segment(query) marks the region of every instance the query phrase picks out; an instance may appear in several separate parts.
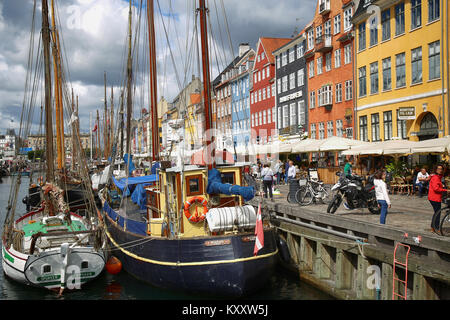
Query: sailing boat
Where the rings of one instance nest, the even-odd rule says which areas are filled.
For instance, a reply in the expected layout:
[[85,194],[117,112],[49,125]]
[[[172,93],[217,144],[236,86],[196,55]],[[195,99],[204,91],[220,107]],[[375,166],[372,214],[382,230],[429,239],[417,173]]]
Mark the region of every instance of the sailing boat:
[[[84,212],[72,212],[64,198],[63,182],[55,176],[53,150],[53,119],[50,52],[51,37],[48,18],[49,14],[47,0],[42,0],[42,38],[45,78],[45,101],[46,169],[45,182],[41,187],[43,200],[39,208],[16,218],[18,192],[21,182],[20,174],[12,185],[2,237],[2,264],[5,274],[10,278],[23,284],[50,289],[59,290],[60,296],[65,289],[80,289],[82,284],[99,276],[105,266],[104,245],[102,226],[96,222],[101,217],[95,206],[92,193],[86,200],[87,208]],[[86,162],[79,152],[78,161],[83,182],[89,180]],[[20,135],[23,141],[28,135],[29,125],[21,122]],[[22,115],[29,114],[33,104],[33,97],[28,104],[24,102]],[[62,87],[55,86],[55,92],[63,93]],[[60,78],[61,72],[58,67],[54,74]],[[36,0],[34,1],[33,20],[36,14]],[[79,137],[75,142],[81,150]],[[34,66],[28,67],[29,76]],[[32,39],[34,35],[34,23],[31,34]],[[52,0],[52,10],[56,3]],[[30,41],[31,48],[34,41]],[[56,129],[61,130],[57,125]]]
[[[242,182],[243,164],[216,166],[210,155],[215,148],[211,138],[207,143],[206,166],[193,165],[177,167],[171,167],[170,163],[162,161],[156,175],[150,176],[130,178],[118,181],[113,178],[106,188],[99,192],[99,196],[102,201],[106,235],[125,271],[137,278],[158,287],[224,296],[242,296],[255,291],[266,283],[272,274],[276,262],[277,248],[274,228],[265,221],[260,225],[258,237],[264,236],[264,246],[255,251],[257,215],[253,206],[244,205],[244,202],[254,197],[256,191],[251,187],[239,187]],[[152,119],[152,155],[154,162],[158,161],[159,137],[156,109],[156,71],[153,17],[153,1],[149,0],[147,6],[151,82],[150,83]],[[211,129],[210,102],[211,86],[209,72],[206,14],[205,0],[199,0],[202,49],[203,83],[203,96],[205,108],[205,130]],[[127,195],[140,199],[143,191],[147,199],[134,206]]]

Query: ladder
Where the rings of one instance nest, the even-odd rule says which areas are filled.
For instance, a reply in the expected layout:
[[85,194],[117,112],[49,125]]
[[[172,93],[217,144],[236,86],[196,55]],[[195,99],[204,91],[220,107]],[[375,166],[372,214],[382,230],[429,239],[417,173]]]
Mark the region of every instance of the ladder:
[[[402,299],[407,300],[407,288],[408,266],[408,257],[410,250],[410,246],[401,243],[397,243],[394,250],[393,274],[393,285],[392,300],[395,300],[396,295],[397,296]],[[396,255],[399,247],[404,247],[406,250],[406,254],[404,263],[397,260]],[[396,265],[403,267],[404,267],[405,271],[405,280],[402,280],[396,277]],[[404,295],[403,295],[396,293],[395,286],[397,280],[397,283],[403,283],[404,285]]]

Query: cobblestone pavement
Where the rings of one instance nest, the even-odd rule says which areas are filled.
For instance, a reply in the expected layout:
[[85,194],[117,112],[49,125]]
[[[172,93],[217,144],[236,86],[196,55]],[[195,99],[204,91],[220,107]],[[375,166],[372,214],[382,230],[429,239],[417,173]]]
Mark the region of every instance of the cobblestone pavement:
[[[405,194],[390,194],[391,207],[388,211],[386,221],[386,225],[397,229],[413,231],[419,234],[435,235],[431,230],[431,221],[433,214],[433,210],[425,194],[422,198],[415,195],[409,196]],[[379,215],[371,214],[367,208],[362,209],[346,210],[342,204],[335,214],[335,215],[373,223],[379,223]],[[287,201],[288,187],[286,184],[278,186],[281,195],[274,195],[275,202],[281,202],[286,205],[299,206],[298,204],[289,204]],[[328,204],[313,204],[306,206],[300,206],[305,210],[309,210],[315,212],[326,213]]]

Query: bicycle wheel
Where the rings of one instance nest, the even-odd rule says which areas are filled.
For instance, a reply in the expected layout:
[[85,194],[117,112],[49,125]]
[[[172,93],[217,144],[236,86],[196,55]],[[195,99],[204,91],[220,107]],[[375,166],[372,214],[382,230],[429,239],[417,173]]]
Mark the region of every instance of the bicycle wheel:
[[287,199],[288,203],[294,203],[296,202],[295,195],[295,194],[292,196],[291,192],[288,192]]
[[306,187],[304,186],[302,186],[296,191],[295,196],[295,201],[299,204],[301,204],[301,199],[303,194],[306,190]]
[[299,195],[299,199],[298,200],[299,204],[305,206],[311,204],[314,198],[312,194],[311,190],[307,189]]
[[330,186],[324,185],[321,189],[320,191],[323,193],[322,200],[325,204],[329,203],[330,202],[332,197],[331,188]]
[[450,210],[447,210],[447,212],[444,217],[441,221],[440,226],[440,231],[441,235],[446,236],[450,236]]

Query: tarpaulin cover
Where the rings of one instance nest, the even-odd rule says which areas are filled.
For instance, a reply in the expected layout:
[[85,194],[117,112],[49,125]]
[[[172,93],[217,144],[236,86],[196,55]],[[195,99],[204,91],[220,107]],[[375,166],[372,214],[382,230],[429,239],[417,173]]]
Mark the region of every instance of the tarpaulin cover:
[[217,169],[213,169],[208,171],[208,180],[207,193],[210,194],[217,194],[217,193],[229,195],[238,195],[242,196],[245,201],[248,201],[254,198],[255,192],[254,187],[244,187],[236,185],[226,184],[221,183],[221,173]]
[[118,214],[111,208],[107,202],[105,202],[104,205],[103,209],[108,215],[112,220],[117,221],[123,228],[124,224],[124,221],[126,220],[126,230],[137,234],[146,235],[147,228],[147,224],[145,222],[141,222],[129,219],[125,219],[123,217]]
[[131,196],[132,201],[139,206],[141,210],[146,209],[146,199],[147,199],[146,195],[146,191],[144,187],[149,185],[148,183],[146,184],[137,184],[136,187]]
[[140,184],[151,183],[158,181],[158,175],[154,174],[150,175],[135,177],[123,178],[119,180],[118,180],[113,177],[113,181],[116,186],[123,192],[126,186],[136,185]]
[[[136,171],[136,169],[132,160],[133,156],[131,154],[130,156],[129,171],[130,175],[135,169]],[[123,158],[124,161],[127,166],[128,166],[128,154],[125,154]]]
[[151,174],[155,174],[157,173],[157,169],[161,168],[160,167],[160,162],[156,162],[155,165],[154,163],[151,169]]

